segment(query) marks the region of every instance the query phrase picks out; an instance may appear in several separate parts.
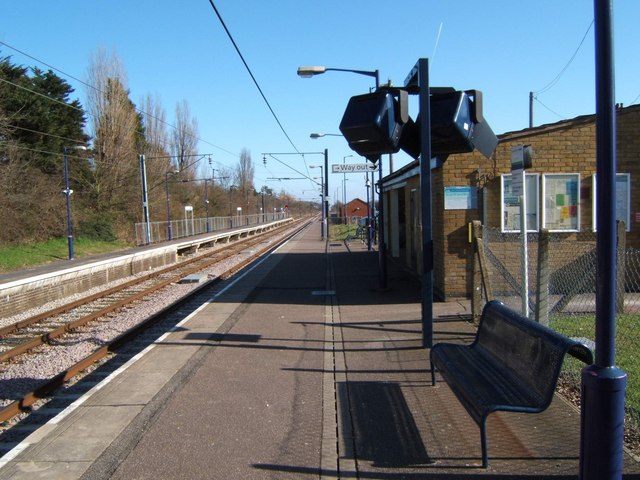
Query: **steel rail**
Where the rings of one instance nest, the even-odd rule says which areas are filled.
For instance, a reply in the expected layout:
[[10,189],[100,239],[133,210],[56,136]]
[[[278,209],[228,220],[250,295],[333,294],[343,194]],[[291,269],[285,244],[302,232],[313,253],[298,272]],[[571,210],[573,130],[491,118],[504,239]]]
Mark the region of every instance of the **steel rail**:
[[[36,315],[0,328],[0,338],[12,334],[21,329],[27,328],[48,318],[63,314],[78,307],[95,301],[136,285],[174,271],[182,266],[201,260],[202,256],[191,258],[175,263],[164,268],[141,276],[124,283],[99,292]],[[208,255],[214,255],[233,248],[238,244],[234,243],[232,244],[226,244]],[[247,239],[238,241],[246,242]],[[273,232],[275,230],[270,230],[269,233]]]
[[[0,422],[4,422],[25,411],[29,411],[32,405],[48,396],[56,389],[95,363],[125,344],[151,326],[164,318],[171,312],[178,309],[183,305],[202,291],[228,278],[263,255],[275,249],[310,224],[310,220],[296,222],[303,224],[296,227],[294,231],[279,241],[256,252],[239,263],[231,267],[217,277],[207,281],[181,298],[143,320],[139,323],[116,337],[81,360],[48,380],[44,381],[38,388],[24,395],[19,399],[13,401],[0,409]],[[289,229],[296,224],[288,225]]]
[[[144,281],[180,270],[179,274],[162,280],[149,287],[81,317],[75,320],[66,321],[61,325],[48,330],[47,332],[38,334],[28,340],[22,341],[17,345],[0,352],[0,362],[5,362],[26,353],[43,344],[49,344],[55,339],[74,330],[109,314],[115,312],[180,280],[189,275],[193,274],[221,261],[223,255],[231,251],[231,255],[261,242],[264,235],[251,237],[231,244],[208,254],[181,262],[151,274]],[[43,324],[46,320],[73,311],[70,306],[79,302],[73,302],[59,308],[36,316],[39,322],[26,320],[23,328],[32,327],[36,324]],[[110,295],[123,291],[142,282],[137,280],[109,289]],[[86,298],[96,297],[93,301],[108,297],[108,295],[97,294]],[[88,304],[90,302],[80,301],[74,308]],[[269,232],[271,234],[277,233],[284,226]],[[11,334],[15,333],[20,330],[14,329]]]

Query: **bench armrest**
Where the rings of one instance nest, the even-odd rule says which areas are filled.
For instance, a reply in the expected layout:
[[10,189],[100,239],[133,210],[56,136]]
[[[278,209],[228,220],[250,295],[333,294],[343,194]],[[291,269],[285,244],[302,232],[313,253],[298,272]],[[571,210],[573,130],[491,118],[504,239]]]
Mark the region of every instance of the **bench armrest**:
[[575,358],[581,361],[587,365],[593,364],[594,360],[594,355],[592,350],[584,343],[577,342],[569,349],[568,353]]

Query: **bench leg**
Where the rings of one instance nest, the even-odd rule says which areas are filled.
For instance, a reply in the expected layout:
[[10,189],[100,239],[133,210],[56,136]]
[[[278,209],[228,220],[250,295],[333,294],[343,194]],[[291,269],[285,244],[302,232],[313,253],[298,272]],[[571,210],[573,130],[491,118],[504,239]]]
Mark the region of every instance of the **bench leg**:
[[483,419],[480,425],[481,444],[482,454],[482,467],[487,469],[488,465],[488,461],[487,442],[486,430],[485,419]]
[[435,368],[433,362],[431,362],[431,374],[432,386],[435,386],[436,384],[435,372]]

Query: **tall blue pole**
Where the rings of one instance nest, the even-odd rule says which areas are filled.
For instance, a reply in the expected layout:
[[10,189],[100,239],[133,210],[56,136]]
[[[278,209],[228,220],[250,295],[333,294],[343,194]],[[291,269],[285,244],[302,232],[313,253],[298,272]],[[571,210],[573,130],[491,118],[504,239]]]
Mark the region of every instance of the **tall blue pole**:
[[580,480],[613,480],[622,478],[625,391],[627,378],[625,373],[615,366],[616,302],[616,215],[615,188],[616,166],[616,129],[614,81],[612,0],[594,0],[596,79],[596,126],[597,194],[596,201],[597,211],[596,324],[596,341],[595,364],[584,369],[582,373],[582,394]]
[[328,233],[329,231],[329,202],[328,198],[329,194],[328,169],[328,149],[324,149],[324,203],[323,207],[325,212],[324,235],[324,239],[328,241],[329,237]]
[[379,271],[379,290],[385,290],[388,288],[387,277],[386,240],[385,232],[384,205],[383,174],[382,169],[382,158],[378,155],[378,186],[379,190],[378,221],[378,249]]
[[421,148],[420,159],[421,220],[422,224],[422,289],[421,300],[423,347],[431,348],[433,341],[433,243],[432,220],[432,189],[431,166],[431,139],[430,116],[430,91],[428,59],[420,58],[417,64],[418,83],[419,87],[420,137],[420,144]]
[[74,258],[73,233],[72,232],[72,221],[70,203],[70,196],[72,192],[69,187],[68,162],[68,151],[67,147],[63,147],[64,171],[64,175],[65,189],[63,192],[66,197],[67,225],[68,251],[68,256],[69,260],[73,260]]
[[168,236],[168,240],[172,240],[172,231],[171,220],[170,205],[169,188],[168,177],[171,172],[166,172],[165,175],[166,202],[167,206],[167,224]]

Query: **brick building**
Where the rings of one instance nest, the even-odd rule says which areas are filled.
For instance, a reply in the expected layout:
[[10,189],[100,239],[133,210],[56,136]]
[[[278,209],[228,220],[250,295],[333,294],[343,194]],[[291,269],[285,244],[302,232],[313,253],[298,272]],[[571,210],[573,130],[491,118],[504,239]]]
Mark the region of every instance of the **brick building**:
[[[472,251],[469,241],[469,223],[475,220],[504,232],[520,232],[519,203],[512,193],[511,149],[519,145],[531,145],[534,153],[533,167],[527,170],[525,179],[527,204],[526,213],[527,231],[536,231],[543,228],[567,238],[580,238],[581,233],[595,231],[596,146],[595,115],[585,115],[569,120],[500,135],[497,149],[489,160],[477,152],[451,155],[442,166],[432,170],[432,223],[434,247],[434,296],[443,299],[470,296]],[[416,160],[383,179],[385,199],[385,233],[388,254],[420,274],[421,251],[419,165]],[[617,198],[618,218],[624,220],[627,228],[627,246],[640,248],[640,105],[617,109],[618,154],[617,159]]]
[[353,219],[354,217],[358,219],[367,216],[367,203],[359,198],[355,198],[349,202],[345,205],[340,207],[340,218],[346,218]]

